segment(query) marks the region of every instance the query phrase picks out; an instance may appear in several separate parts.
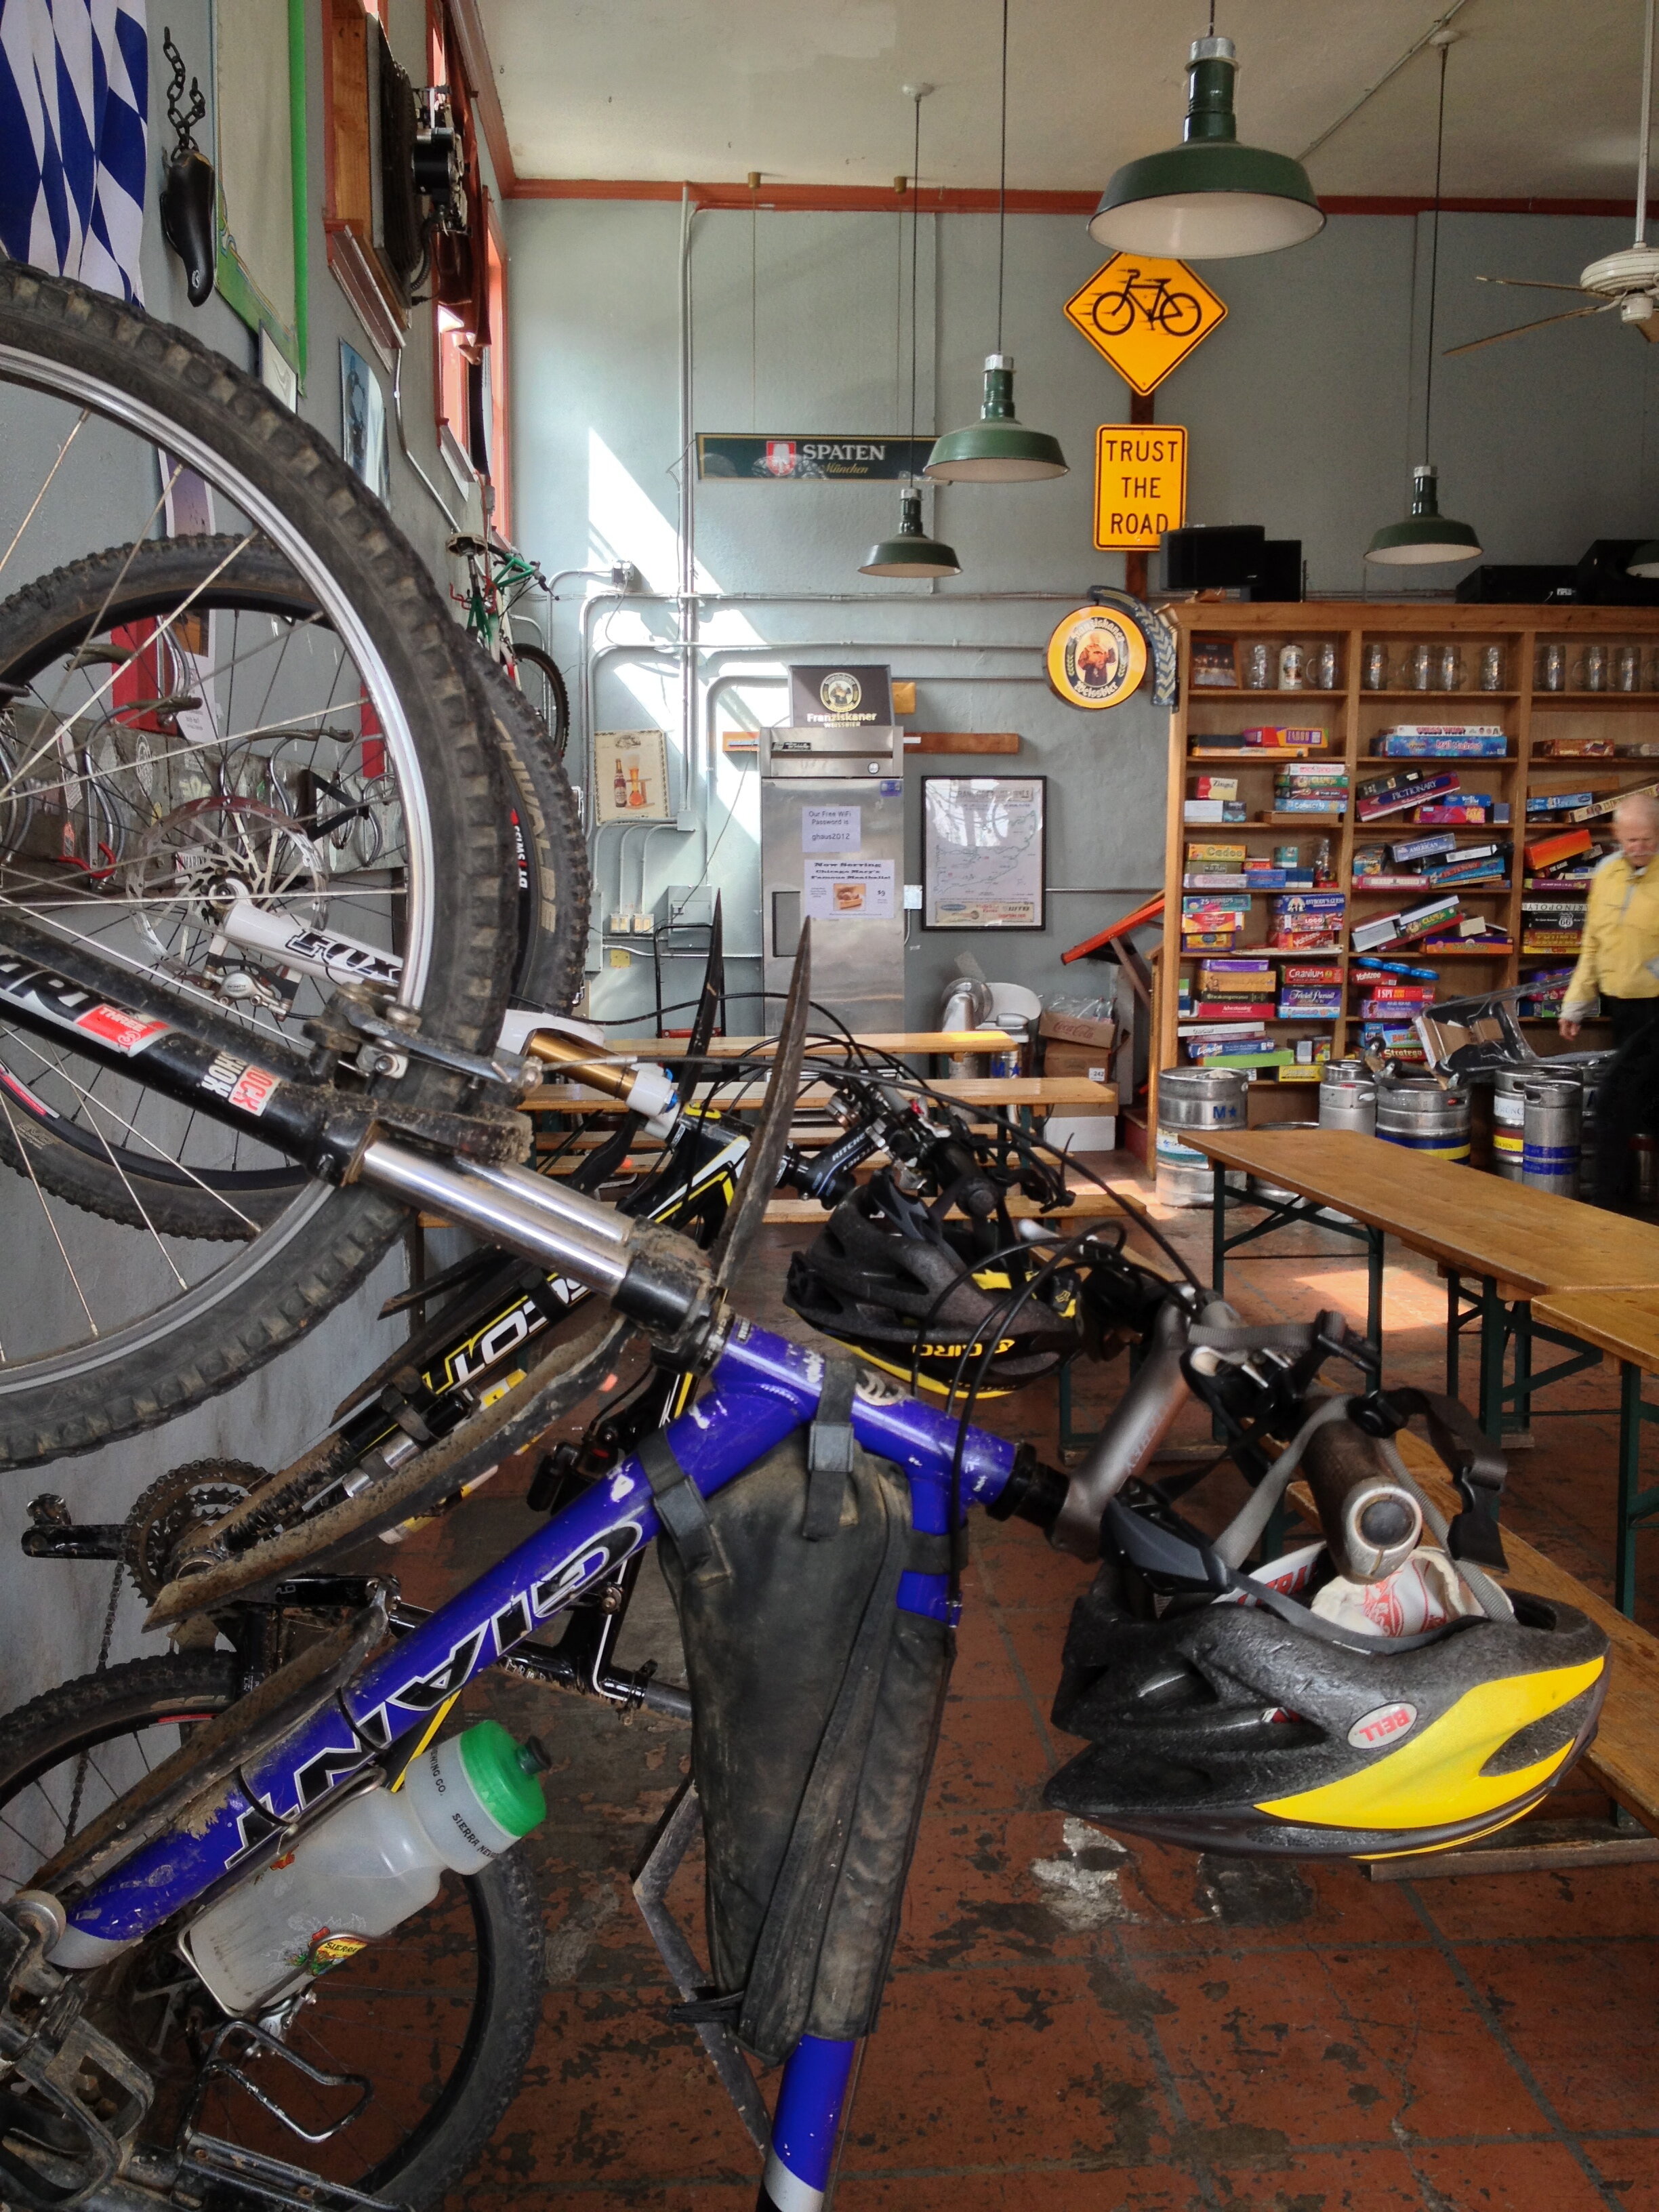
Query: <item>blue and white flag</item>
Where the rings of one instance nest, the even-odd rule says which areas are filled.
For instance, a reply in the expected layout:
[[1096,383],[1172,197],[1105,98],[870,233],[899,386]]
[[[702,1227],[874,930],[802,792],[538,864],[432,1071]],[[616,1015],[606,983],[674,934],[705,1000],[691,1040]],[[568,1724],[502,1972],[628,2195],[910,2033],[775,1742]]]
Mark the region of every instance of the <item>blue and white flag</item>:
[[140,258],[145,182],[149,73],[145,0],[0,0],[0,243],[7,255],[143,304]]

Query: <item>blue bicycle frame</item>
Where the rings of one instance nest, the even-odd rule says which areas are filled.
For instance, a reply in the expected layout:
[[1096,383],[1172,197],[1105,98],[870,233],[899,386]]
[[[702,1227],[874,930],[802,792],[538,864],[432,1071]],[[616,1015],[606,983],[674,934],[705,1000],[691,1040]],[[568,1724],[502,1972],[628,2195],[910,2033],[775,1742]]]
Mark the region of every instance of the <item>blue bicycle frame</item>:
[[[175,1829],[143,1845],[72,1906],[70,1925],[86,1935],[121,1945],[141,1937],[201,1897],[276,1832],[318,1807],[405,1734],[423,1727],[471,1680],[657,1535],[659,1522],[643,1468],[631,1457],[394,1646],[225,1790],[213,1817],[198,1829]],[[704,1497],[732,1482],[815,1413],[824,1369],[821,1355],[739,1320],[712,1372],[712,1388],[665,1431],[679,1465]],[[759,2205],[785,2212],[814,2212],[826,2188],[855,2046],[805,2036],[785,2065]],[[910,1483],[913,1527],[927,1534],[948,1531],[960,1428],[953,1419],[883,1385],[881,1395],[855,1396],[852,1424],[860,1445],[904,1468]],[[1010,1480],[1017,1447],[971,1427],[962,1439],[957,1485],[961,1506],[994,1504]],[[945,1575],[906,1571],[896,1600],[902,1608],[938,1619],[953,1618]]]

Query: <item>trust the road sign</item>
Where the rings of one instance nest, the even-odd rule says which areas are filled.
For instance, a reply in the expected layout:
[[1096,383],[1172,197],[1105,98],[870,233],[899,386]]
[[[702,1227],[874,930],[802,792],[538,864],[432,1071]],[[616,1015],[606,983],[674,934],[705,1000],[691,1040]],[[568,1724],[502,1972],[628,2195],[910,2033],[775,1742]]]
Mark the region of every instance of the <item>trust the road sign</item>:
[[1225,318],[1226,305],[1182,262],[1121,252],[1115,255],[1066,303],[1065,314],[1137,393],[1148,394]]
[[1097,550],[1144,551],[1156,548],[1164,532],[1182,526],[1186,520],[1187,429],[1179,426],[1109,424],[1097,429],[1095,544]]

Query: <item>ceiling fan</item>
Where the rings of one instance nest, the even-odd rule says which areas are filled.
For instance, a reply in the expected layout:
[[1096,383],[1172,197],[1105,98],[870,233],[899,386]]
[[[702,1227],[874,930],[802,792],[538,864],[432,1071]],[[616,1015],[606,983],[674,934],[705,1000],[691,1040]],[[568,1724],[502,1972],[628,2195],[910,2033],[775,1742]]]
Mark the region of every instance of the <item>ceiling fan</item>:
[[1646,0],[1639,146],[1636,192],[1636,234],[1633,245],[1601,258],[1583,268],[1577,285],[1484,276],[1475,281],[1526,289],[1540,289],[1589,296],[1595,303],[1548,316],[1448,349],[1448,356],[1464,353],[1555,323],[1619,311],[1620,321],[1636,325],[1649,342],[1659,342],[1659,247],[1647,243],[1647,199],[1655,31],[1656,0]]

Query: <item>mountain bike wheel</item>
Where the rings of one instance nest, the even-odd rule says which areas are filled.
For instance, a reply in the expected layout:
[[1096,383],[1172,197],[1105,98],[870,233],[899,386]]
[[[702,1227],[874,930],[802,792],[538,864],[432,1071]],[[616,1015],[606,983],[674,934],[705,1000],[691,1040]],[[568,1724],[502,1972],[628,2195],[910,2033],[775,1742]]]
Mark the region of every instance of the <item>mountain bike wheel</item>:
[[[338,691],[344,651],[307,587],[276,550],[222,536],[192,536],[113,548],[42,577],[0,605],[0,692],[16,746],[51,713],[70,720],[105,763],[82,788],[81,811],[96,797],[109,860],[92,876],[73,869],[49,893],[83,928],[102,931],[132,919],[165,972],[182,972],[222,1006],[264,1012],[290,1035],[319,1011],[328,988],[241,946],[211,951],[215,884],[236,878],[265,912],[388,945],[387,904],[368,889],[396,857],[397,822],[382,826],[379,779],[343,765],[343,749],[307,704]],[[171,1109],[106,1071],[58,1072],[38,1039],[0,1025],[0,1073],[9,1109],[0,1119],[0,1162],[35,1176],[52,1194],[127,1226],[190,1238],[242,1242],[289,1205],[305,1175],[289,1163],[241,1164],[246,1140],[207,1121],[192,1125],[188,1146],[163,1146]],[[565,1012],[580,982],[586,946],[587,862],[572,792],[528,703],[485,656],[475,656],[512,790],[520,883],[515,1000]],[[263,734],[204,754],[154,726],[164,719],[96,690],[131,640],[143,640],[140,662],[117,690],[194,685],[230,730],[250,720]],[[40,875],[40,848],[61,877],[61,823],[49,799],[28,817],[35,836],[0,840],[0,884]],[[276,728],[270,709],[279,665],[283,712]],[[198,707],[168,718],[182,726],[205,711]]]
[[548,724],[521,684],[516,688],[495,660],[474,646],[474,664],[498,737],[515,815],[515,854],[519,869],[518,952],[511,991],[514,1006],[568,1013],[582,987],[588,939],[591,888],[587,848],[574,794],[562,763],[562,742],[555,743]]
[[514,642],[513,650],[518,670],[518,685],[548,729],[555,757],[562,762],[567,749],[570,727],[569,695],[562,672],[551,656],[538,645]]
[[[202,2131],[418,2211],[440,2199],[475,2163],[518,2089],[533,2045],[544,1981],[542,1915],[520,1851],[513,1851],[473,1879],[448,1875],[434,1903],[313,1983],[299,2005],[285,2008],[279,2042],[321,2072],[368,2078],[374,2093],[361,2115],[325,2143],[308,2144],[233,2082],[221,2078],[210,2085],[198,2120]],[[0,1720],[0,1897],[9,1898],[45,1856],[179,1745],[188,1727],[222,1711],[241,1694],[238,1662],[229,1652],[193,1652],[137,1661],[55,1689]],[[145,2146],[167,2153],[202,2073],[204,2045],[224,2016],[174,1949],[177,1920],[88,1978],[90,2018],[155,2078],[157,2095],[142,2130]],[[272,2052],[236,2060],[267,2094],[313,2130],[349,2104],[350,2095],[319,2090]],[[7,2130],[13,2146],[28,2132],[14,2098]]]
[[[420,1007],[424,1030],[475,1051],[494,1044],[505,996],[512,916],[506,803],[481,731],[479,695],[438,591],[380,505],[319,437],[252,380],[179,332],[76,285],[11,264],[0,265],[0,369],[14,467],[0,490],[0,572],[9,586],[78,551],[92,516],[102,550],[114,528],[137,550],[179,492],[181,469],[198,471],[232,535],[283,555],[327,617],[299,640],[340,654],[337,684],[303,728],[333,740],[333,778],[355,805],[374,803],[381,857],[365,870],[357,848],[325,856],[303,888],[347,933],[400,954],[403,997]],[[0,1082],[0,1116],[26,1172],[0,1176],[0,1467],[38,1462],[153,1425],[235,1382],[283,1348],[359,1283],[406,1217],[374,1193],[301,1182],[268,1220],[251,1219],[240,1240],[176,1237],[93,1215],[51,1194],[27,1170],[33,1156],[10,1085]],[[124,661],[83,664],[73,690],[8,734],[7,823],[32,816],[0,866],[0,905],[165,981],[164,957],[142,932],[122,877],[157,821],[203,799],[216,837],[240,838],[257,862],[296,850],[272,776],[276,736],[293,737],[280,674],[263,714],[250,688],[246,708],[193,690],[202,656],[160,665],[129,641]],[[256,994],[239,1006],[202,986],[210,939],[172,980],[256,1058],[261,1036],[285,1032],[286,1017]],[[136,1094],[101,1088],[106,1138],[165,1154],[187,1177],[206,1139],[183,1109],[145,1124],[143,1145],[119,1119]],[[410,1103],[452,1101],[456,1079],[418,1061],[394,1091]],[[88,1066],[59,1053],[53,1073],[94,1121]],[[202,769],[205,792],[167,787],[160,811],[144,781]],[[287,1170],[288,1162],[242,1147],[234,1167]],[[117,713],[117,684],[168,676]],[[191,608],[165,610],[174,643]]]

